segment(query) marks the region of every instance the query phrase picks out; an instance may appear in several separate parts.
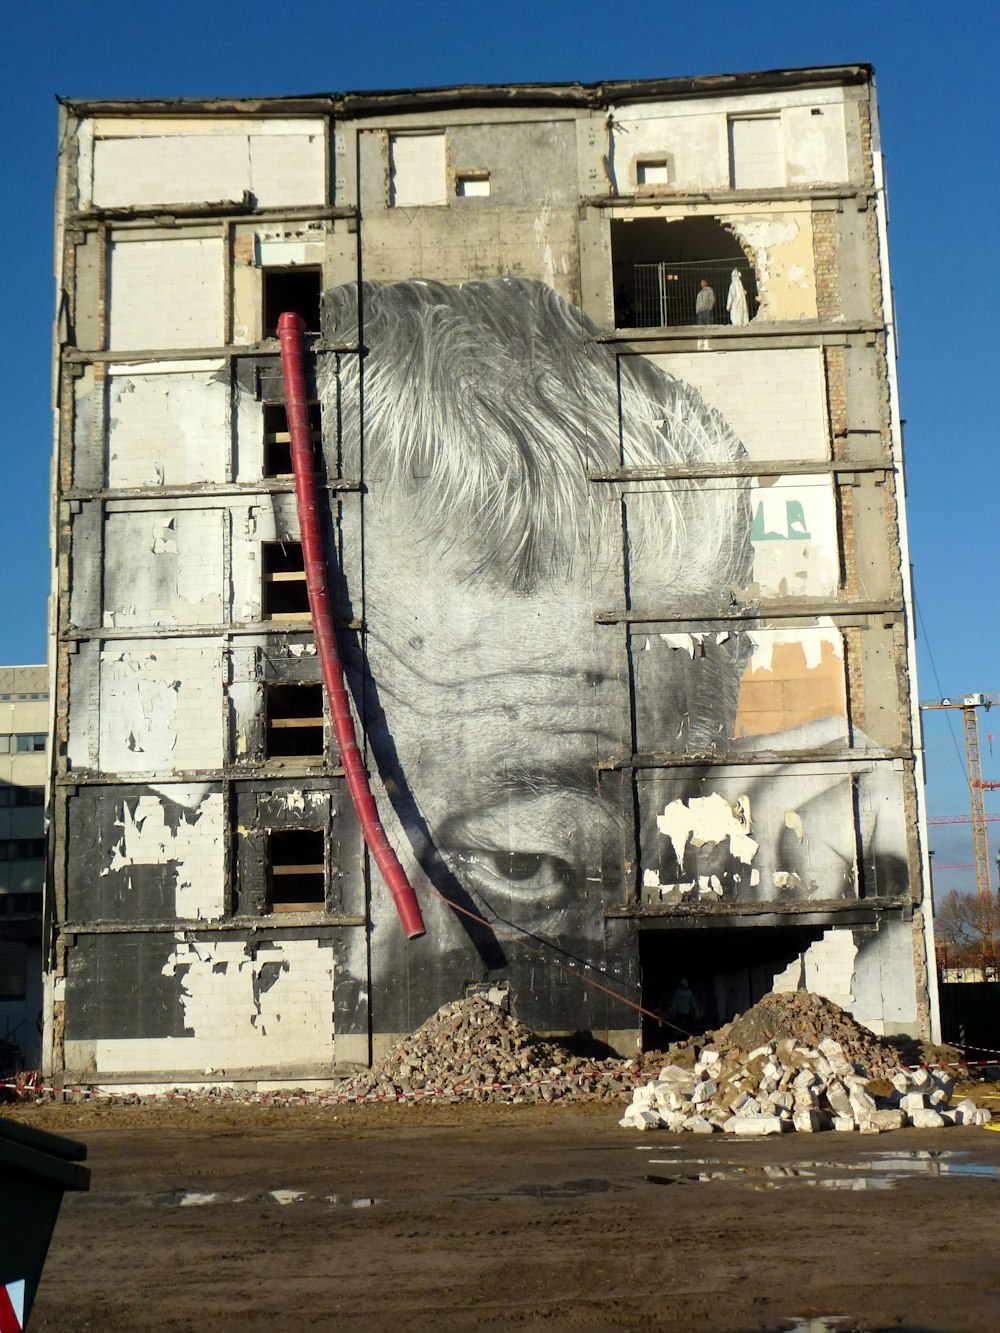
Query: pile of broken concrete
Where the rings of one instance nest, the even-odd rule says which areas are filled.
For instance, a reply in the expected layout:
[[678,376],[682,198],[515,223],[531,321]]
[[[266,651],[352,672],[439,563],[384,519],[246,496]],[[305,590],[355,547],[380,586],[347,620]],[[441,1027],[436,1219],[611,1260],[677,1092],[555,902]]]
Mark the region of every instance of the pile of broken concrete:
[[838,1006],[815,995],[768,995],[757,1005],[703,1041],[690,1041],[672,1051],[676,1059],[635,1091],[620,1124],[624,1127],[752,1136],[828,1130],[876,1133],[907,1127],[934,1128],[957,1124],[985,1124],[991,1114],[968,1098],[952,1105],[953,1080],[944,1068],[903,1067],[897,1049],[857,1023]]
[[506,995],[498,990],[445,1004],[418,1029],[390,1050],[372,1069],[362,1071],[337,1089],[336,1101],[372,1101],[467,1100],[510,1103],[568,1101],[621,1100],[636,1083],[635,1064],[619,1059],[581,1058],[556,1043],[542,1039],[505,1011]]

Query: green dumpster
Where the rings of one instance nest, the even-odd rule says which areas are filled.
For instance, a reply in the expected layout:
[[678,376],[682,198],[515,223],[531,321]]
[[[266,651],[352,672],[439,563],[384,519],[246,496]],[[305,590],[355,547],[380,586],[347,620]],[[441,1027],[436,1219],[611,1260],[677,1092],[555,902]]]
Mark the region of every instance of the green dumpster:
[[89,1189],[90,1169],[77,1164],[86,1158],[86,1145],[0,1118],[0,1216],[4,1217],[0,1245],[0,1333],[17,1333],[27,1325],[64,1191]]

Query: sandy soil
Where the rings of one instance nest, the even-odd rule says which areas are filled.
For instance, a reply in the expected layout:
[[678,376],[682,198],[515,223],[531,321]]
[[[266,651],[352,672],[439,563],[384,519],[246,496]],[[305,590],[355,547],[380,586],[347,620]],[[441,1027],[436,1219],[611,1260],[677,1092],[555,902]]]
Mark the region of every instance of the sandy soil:
[[[663,1330],[729,1333],[790,1327],[786,1316],[846,1315],[857,1330],[908,1329],[929,1333],[996,1333],[1000,1301],[996,1215],[1000,1192],[1000,1133],[965,1128],[880,1135],[790,1135],[757,1141],[621,1131],[609,1106],[485,1106],[308,1108],[4,1106],[3,1114],[86,1142],[93,1176],[91,1193],[66,1196],[35,1308],[31,1330],[430,1329]],[[976,1166],[986,1174],[940,1174]]]

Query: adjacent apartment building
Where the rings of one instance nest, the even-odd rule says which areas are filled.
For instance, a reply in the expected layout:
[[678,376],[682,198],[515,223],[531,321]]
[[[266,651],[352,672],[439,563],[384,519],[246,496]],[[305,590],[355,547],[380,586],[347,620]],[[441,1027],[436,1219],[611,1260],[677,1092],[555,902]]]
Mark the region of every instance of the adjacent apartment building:
[[[589,1032],[624,1052],[726,1019],[769,990],[804,987],[831,997],[877,1031],[931,1034],[935,1020],[893,325],[873,70],[855,66],[591,85],[478,86],[247,100],[62,103],[57,224],[58,279],[54,830],[46,995],[46,1068],[97,1083],[317,1079],[373,1056],[444,1003],[485,985],[507,989],[513,1012],[543,1033]],[[284,311],[304,316],[312,437],[337,634],[378,810],[421,902],[427,934],[408,943],[362,837],[332,737],[310,620],[276,330]],[[671,997],[687,980],[698,1012],[679,1019]]]
[[42,1032],[42,907],[46,865],[45,792],[48,771],[49,693],[46,666],[0,667],[0,1078],[39,1066]]

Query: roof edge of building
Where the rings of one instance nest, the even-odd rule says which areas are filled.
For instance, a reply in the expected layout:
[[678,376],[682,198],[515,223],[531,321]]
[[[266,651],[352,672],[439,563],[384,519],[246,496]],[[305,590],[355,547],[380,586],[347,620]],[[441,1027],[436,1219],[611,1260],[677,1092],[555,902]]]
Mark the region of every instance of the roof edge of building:
[[431,111],[462,106],[561,106],[595,108],[620,102],[666,100],[733,93],[864,84],[873,81],[874,69],[869,63],[839,65],[640,80],[615,80],[593,83],[465,84],[437,87],[320,93],[249,98],[105,99],[80,99],[58,96],[57,102],[74,115],[117,114],[140,109],[144,115],[213,113],[256,114],[339,114],[346,117],[415,110]]

